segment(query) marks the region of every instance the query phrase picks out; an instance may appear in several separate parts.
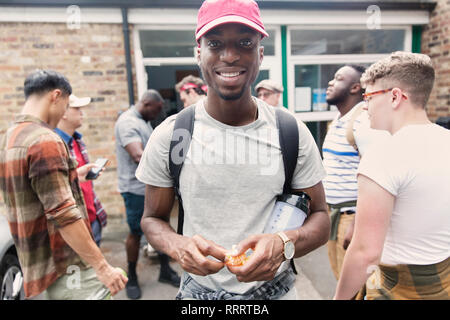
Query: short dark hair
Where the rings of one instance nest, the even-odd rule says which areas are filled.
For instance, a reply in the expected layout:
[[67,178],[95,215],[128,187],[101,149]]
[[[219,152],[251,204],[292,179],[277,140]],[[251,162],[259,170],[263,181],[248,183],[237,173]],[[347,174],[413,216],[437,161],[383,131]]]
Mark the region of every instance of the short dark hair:
[[[344,65],[351,68],[358,73],[358,77],[357,82],[361,83],[360,82],[360,81],[362,74],[366,71],[366,67],[362,66],[363,65],[349,64]],[[361,94],[364,94],[365,90],[361,84],[361,91],[360,89]]]
[[27,76],[24,82],[24,89],[25,99],[28,99],[31,95],[36,94],[40,95],[48,92],[52,90],[58,89],[62,90],[64,94],[69,95],[72,93],[72,88],[69,82],[66,77],[59,73],[55,71],[49,70],[37,70]]
[[351,64],[347,64],[346,66],[353,68],[353,69],[362,75],[366,70],[366,67],[365,67],[361,65]]
[[149,89],[142,95],[141,100],[141,101],[148,100],[155,102],[164,102],[164,100],[158,91],[157,91],[153,89]]

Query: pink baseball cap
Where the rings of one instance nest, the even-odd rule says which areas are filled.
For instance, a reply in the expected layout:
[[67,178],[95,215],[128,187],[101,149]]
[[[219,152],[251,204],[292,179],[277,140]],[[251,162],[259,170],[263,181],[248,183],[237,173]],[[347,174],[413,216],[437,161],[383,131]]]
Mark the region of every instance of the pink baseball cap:
[[193,83],[188,83],[184,84],[180,89],[180,93],[182,91],[184,91],[189,89],[198,88],[198,85],[197,85]]
[[239,23],[247,26],[260,33],[264,38],[269,36],[265,29],[260,16],[260,11],[257,3],[253,0],[205,0],[199,10],[197,19],[196,40],[198,43],[202,36],[212,29],[220,25],[230,23]]

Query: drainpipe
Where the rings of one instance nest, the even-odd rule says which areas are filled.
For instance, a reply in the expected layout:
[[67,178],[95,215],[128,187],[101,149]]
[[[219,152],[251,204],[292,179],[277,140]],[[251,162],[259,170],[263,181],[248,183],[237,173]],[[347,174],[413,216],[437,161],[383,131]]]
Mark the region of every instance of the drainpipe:
[[128,92],[129,102],[130,106],[135,104],[134,103],[134,91],[133,86],[132,69],[131,58],[130,45],[129,32],[128,21],[127,8],[121,7],[122,17],[123,26],[124,44],[125,50],[126,66],[127,76]]

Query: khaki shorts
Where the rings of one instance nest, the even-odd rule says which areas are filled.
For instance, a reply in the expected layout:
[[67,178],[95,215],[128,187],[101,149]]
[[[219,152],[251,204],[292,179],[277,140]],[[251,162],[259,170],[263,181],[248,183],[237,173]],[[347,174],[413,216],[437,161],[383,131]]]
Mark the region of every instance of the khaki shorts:
[[71,273],[64,275],[59,278],[51,285],[47,289],[44,294],[44,297],[49,300],[108,300],[112,299],[109,290],[99,281],[93,268],[90,268],[83,270],[75,266]]
[[355,217],[355,214],[351,214],[341,213],[337,235],[337,240],[335,241],[329,240],[327,244],[328,252],[329,259],[332,270],[336,279],[338,280],[342,267],[344,258],[346,251],[343,246],[347,229],[353,221]]

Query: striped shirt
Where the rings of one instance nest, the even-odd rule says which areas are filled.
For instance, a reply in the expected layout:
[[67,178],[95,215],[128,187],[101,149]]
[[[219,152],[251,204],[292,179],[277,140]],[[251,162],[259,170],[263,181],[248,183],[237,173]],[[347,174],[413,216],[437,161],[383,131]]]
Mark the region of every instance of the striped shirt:
[[[346,136],[347,126],[356,108],[356,106],[340,118],[340,114],[334,119],[330,125],[322,147],[323,159],[323,164],[327,173],[326,177],[323,181],[326,197],[327,204],[337,204],[349,201],[355,201],[357,198],[357,170],[360,159],[358,152],[348,143]],[[356,142],[358,142],[357,135],[365,131],[358,128],[362,125],[369,126],[364,120],[364,116],[367,120],[367,113],[363,112],[353,123],[353,131]],[[342,208],[341,211],[351,210],[355,210],[354,206],[353,208]]]
[[0,133],[0,187],[7,210],[7,217],[12,235],[14,239],[24,276],[24,288],[26,297],[31,297],[37,295],[43,291],[62,275],[66,274],[68,266],[75,265],[85,269],[85,264],[63,239],[57,229],[66,226],[82,218],[90,231],[90,226],[79,184],[76,169],[77,163],[70,158],[66,145],[56,133],[45,123],[30,115],[19,115],[11,128]]

